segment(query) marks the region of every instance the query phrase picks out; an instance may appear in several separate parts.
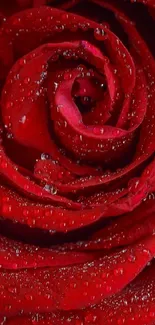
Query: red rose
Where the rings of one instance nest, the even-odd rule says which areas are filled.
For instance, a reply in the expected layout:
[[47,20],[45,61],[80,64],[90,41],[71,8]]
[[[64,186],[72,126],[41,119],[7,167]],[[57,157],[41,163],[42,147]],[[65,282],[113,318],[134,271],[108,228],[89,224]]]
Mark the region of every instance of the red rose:
[[0,196],[1,226],[0,245],[0,316],[1,324],[10,325],[110,325],[153,325],[155,320],[155,265],[152,260],[155,256],[155,116],[155,49],[153,36],[154,24],[155,0],[133,1],[96,0],[78,1],[42,1],[38,0],[24,1],[15,0],[9,8],[7,1],[2,1],[0,8],[1,13],[0,48],[0,85],[1,89],[0,170],[1,175]]

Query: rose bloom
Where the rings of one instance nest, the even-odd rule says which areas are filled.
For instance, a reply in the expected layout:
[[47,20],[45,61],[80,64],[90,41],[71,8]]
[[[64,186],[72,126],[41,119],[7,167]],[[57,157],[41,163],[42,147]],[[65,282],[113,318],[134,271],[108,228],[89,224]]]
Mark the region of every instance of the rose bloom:
[[1,98],[0,153],[0,325],[151,325],[155,324],[155,229],[155,58],[155,0],[73,0],[49,0],[0,0],[0,85]]

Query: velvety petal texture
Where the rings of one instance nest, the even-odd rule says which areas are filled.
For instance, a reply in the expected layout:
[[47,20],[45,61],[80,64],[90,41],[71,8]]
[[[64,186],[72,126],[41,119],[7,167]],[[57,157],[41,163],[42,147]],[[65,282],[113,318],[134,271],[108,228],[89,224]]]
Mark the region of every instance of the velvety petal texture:
[[155,319],[155,218],[155,47],[154,43],[155,17],[155,0],[24,0],[15,0],[11,2],[2,0],[0,4],[0,153],[0,325],[132,325],[155,325]]

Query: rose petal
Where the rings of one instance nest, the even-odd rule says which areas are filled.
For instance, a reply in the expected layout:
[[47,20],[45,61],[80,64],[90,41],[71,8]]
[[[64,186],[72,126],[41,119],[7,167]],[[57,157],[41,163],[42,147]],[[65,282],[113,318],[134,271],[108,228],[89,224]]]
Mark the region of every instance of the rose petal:
[[[25,244],[11,240],[1,236],[0,239],[0,262],[1,268],[14,270],[26,268],[30,268],[53,267],[57,266],[58,267],[62,267],[68,265],[74,265],[91,261],[95,258],[95,254],[78,253],[74,252],[73,253],[67,252],[62,252],[58,250],[55,250],[51,248],[41,248],[36,246],[30,245]],[[96,258],[98,256],[96,253]]]
[[[145,240],[126,249],[122,249],[110,256],[106,256],[98,260],[91,263],[87,263],[80,266],[72,266],[67,268],[35,270],[25,270],[16,272],[0,271],[0,282],[3,287],[3,293],[0,299],[0,314],[5,316],[6,306],[10,306],[7,312],[8,315],[16,315],[20,310],[24,309],[24,312],[33,312],[37,311],[38,305],[41,312],[56,310],[56,309],[67,310],[82,308],[92,304],[90,303],[96,304],[102,299],[107,297],[119,291],[135,278],[135,277],[146,265],[154,256],[155,252],[155,237],[153,236]],[[14,299],[12,299],[12,295],[9,290],[10,287],[16,288],[14,295]],[[122,270],[117,272],[118,268]],[[130,273],[128,271],[130,267]]]

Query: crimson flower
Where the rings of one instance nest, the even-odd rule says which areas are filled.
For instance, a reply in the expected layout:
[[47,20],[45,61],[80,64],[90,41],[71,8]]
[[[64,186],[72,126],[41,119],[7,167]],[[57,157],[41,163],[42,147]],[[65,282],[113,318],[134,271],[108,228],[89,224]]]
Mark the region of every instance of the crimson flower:
[[155,27],[155,0],[82,0],[67,1],[55,0],[15,0],[11,2],[2,0],[0,6],[0,83],[1,99],[0,140],[0,314],[1,325],[131,325],[151,325],[155,324],[155,247],[155,61],[154,31]]

